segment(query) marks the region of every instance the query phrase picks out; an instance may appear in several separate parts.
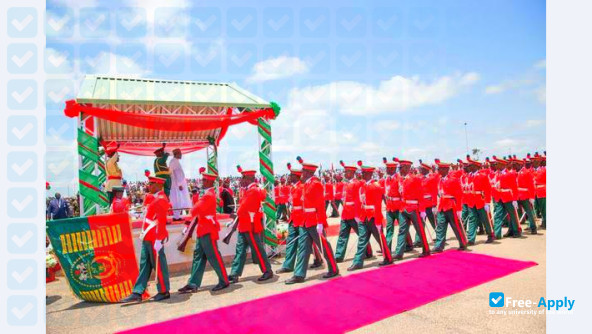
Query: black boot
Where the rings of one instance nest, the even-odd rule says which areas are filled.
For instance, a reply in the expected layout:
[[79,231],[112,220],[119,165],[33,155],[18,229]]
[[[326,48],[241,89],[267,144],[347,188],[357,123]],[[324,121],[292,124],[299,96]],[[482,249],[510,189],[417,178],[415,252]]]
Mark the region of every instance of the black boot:
[[359,264],[352,264],[351,266],[347,268],[347,271],[353,271],[358,270],[363,268],[363,266]]
[[239,280],[239,276],[231,275],[229,275],[228,278],[229,282],[235,284],[236,282],[237,284]]
[[119,301],[121,303],[142,302],[142,298],[141,294],[133,293],[131,294],[125,298]]
[[218,283],[215,287],[210,290],[213,292],[218,291],[226,288],[231,284],[227,283]]
[[313,269],[321,267],[323,264],[323,262],[321,261],[317,261],[315,260],[311,266],[310,265],[309,269]]
[[439,253],[443,252],[443,249],[437,248],[432,248],[431,252],[434,253]]
[[276,274],[279,274],[286,273],[294,271],[286,268],[281,267],[283,268],[281,268],[278,270],[276,270]]
[[170,293],[167,291],[168,292],[160,293],[156,294],[152,299],[154,301],[160,301],[171,298],[170,297]]
[[493,236],[488,236],[488,237],[485,243],[493,243],[495,239]]
[[271,279],[273,277],[273,273],[271,270],[264,272],[262,276],[257,279],[257,281],[263,281]]
[[337,276],[340,273],[337,271],[333,272],[330,272],[323,275],[322,278],[327,279]]
[[403,259],[403,255],[396,255],[392,258],[395,260],[401,260]]
[[299,283],[301,283],[305,281],[304,277],[297,276],[293,276],[293,277],[289,279],[284,283],[288,285]]
[[423,252],[418,256],[421,258],[426,257],[431,255],[429,251],[427,252]]
[[188,284],[188,285],[185,286],[179,289],[178,292],[181,294],[192,293],[196,293],[198,289],[196,286],[193,286]]
[[385,259],[386,260],[384,260],[377,265],[381,266],[385,266],[388,265],[393,264],[393,260],[392,259],[389,261]]

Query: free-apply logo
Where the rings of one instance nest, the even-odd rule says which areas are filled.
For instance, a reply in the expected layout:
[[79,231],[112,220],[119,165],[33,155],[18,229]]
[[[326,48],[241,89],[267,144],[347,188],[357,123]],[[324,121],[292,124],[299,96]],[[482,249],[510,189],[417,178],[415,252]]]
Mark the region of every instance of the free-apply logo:
[[504,293],[500,292],[491,292],[489,295],[489,306],[492,307],[502,307],[505,305],[504,300]]

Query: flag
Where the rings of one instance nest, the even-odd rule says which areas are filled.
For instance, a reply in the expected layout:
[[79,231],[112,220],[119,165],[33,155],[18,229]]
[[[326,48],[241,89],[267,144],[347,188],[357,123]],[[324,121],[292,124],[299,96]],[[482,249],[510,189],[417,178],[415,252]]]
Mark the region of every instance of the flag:
[[130,295],[135,281],[138,276],[138,266],[133,244],[130,219],[128,213],[120,213],[56,220],[46,222],[47,234],[73,293],[84,301],[114,303]]

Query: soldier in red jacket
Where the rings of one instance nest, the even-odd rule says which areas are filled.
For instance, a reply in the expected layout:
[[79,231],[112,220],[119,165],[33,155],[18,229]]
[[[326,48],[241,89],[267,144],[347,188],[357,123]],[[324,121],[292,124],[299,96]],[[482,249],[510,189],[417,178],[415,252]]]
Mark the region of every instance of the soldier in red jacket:
[[535,202],[541,215],[542,221],[541,228],[546,230],[546,167],[542,165],[546,157],[541,157],[536,153],[533,161],[534,175],[534,179],[536,191],[535,196]]
[[204,193],[190,211],[191,217],[191,221],[197,219],[196,235],[197,239],[195,246],[191,273],[187,285],[178,290],[181,293],[195,293],[201,285],[207,261],[211,265],[218,277],[219,282],[211,291],[216,291],[221,290],[229,286],[229,281],[222,257],[218,249],[217,243],[219,236],[220,226],[216,218],[217,200],[216,188],[214,187],[217,176],[213,174],[206,173],[202,173],[202,184]]
[[533,170],[529,168],[524,168],[525,160],[515,159],[517,175],[518,205],[525,213],[529,222],[530,232],[532,234],[537,234],[537,227],[535,221],[534,211],[535,195],[535,187]]
[[422,185],[422,181],[420,177],[409,173],[412,163],[411,161],[403,160],[399,160],[401,180],[400,189],[402,200],[402,211],[399,220],[399,229],[396,249],[394,259],[402,259],[404,249],[406,245],[406,235],[412,223],[416,231],[420,235],[423,249],[419,257],[430,256],[430,250],[421,216],[421,212],[423,212],[423,204],[424,194]]
[[501,170],[498,172],[496,180],[495,187],[499,195],[499,199],[501,203],[501,210],[500,215],[504,217],[508,215],[510,222],[508,230],[504,237],[520,237],[522,233],[517,214],[517,200],[518,196],[517,189],[517,174],[512,168],[511,160],[507,161],[504,159],[496,159],[499,165]]
[[[352,230],[359,236],[358,224],[362,223],[360,216],[361,212],[360,193],[360,188],[363,183],[355,178],[356,166],[345,165],[343,161],[340,162],[344,169],[344,175],[347,182],[345,184],[343,188],[343,210],[341,216],[340,229],[335,252],[336,262],[339,263],[343,262],[345,257],[350,234]],[[368,258],[372,257],[372,250],[369,242],[366,251],[366,257]]]
[[[423,204],[424,209],[423,213],[420,213],[422,219],[425,223],[427,219],[434,230],[436,228],[434,208],[437,204],[437,196],[438,190],[439,174],[430,172],[432,168],[429,164],[423,163],[421,159],[419,159],[420,164],[419,168],[420,176],[422,179],[422,186],[424,191]],[[416,233],[414,247],[422,247],[421,242],[420,235]]]
[[336,174],[335,177],[335,199],[334,201],[336,209],[339,210],[339,206],[343,206],[343,191],[345,183],[343,182],[343,178],[341,174]]
[[447,229],[448,225],[450,225],[459,243],[459,250],[465,250],[467,246],[467,240],[464,229],[461,222],[462,208],[462,201],[463,191],[459,179],[449,174],[450,164],[441,162],[436,158],[436,164],[438,168],[438,172],[441,176],[438,188],[438,193],[439,199],[437,209],[437,218],[436,241],[434,247],[433,252],[439,252],[443,251],[445,244]]
[[163,189],[166,179],[157,177],[149,177],[149,192],[154,195],[147,205],[145,218],[143,223],[141,235],[142,243],[139,275],[135,284],[131,295],[120,301],[123,303],[134,302],[138,302],[142,300],[142,295],[145,291],[151,274],[153,269],[155,270],[157,279],[157,289],[158,293],[153,297],[153,301],[158,301],[171,298],[169,292],[170,287],[167,262],[164,250],[164,244],[168,237],[168,232],[166,227],[167,219],[167,214],[171,206]]
[[486,243],[492,243],[495,239],[492,223],[489,218],[489,204],[491,201],[491,185],[488,176],[480,169],[482,165],[479,161],[469,159],[467,163],[468,168],[467,181],[467,187],[466,191],[471,197],[471,202],[467,205],[469,210],[467,234],[468,238],[468,245],[474,245],[476,238],[478,226],[484,226],[488,237]]
[[241,197],[237,211],[238,221],[238,236],[235,257],[232,264],[231,274],[228,279],[235,284],[242,274],[246,260],[246,256],[247,247],[251,247],[251,254],[254,263],[258,264],[263,275],[257,281],[263,281],[268,280],[273,277],[273,273],[270,262],[261,239],[261,235],[264,230],[262,221],[263,217],[261,203],[265,200],[266,194],[265,190],[260,188],[255,179],[255,170],[242,170],[240,166],[237,166],[238,171],[242,174],[241,185],[245,190],[243,196]]
[[356,254],[352,263],[348,270],[351,271],[363,268],[363,263],[366,256],[367,246],[370,240],[371,234],[380,245],[383,256],[383,260],[379,265],[381,266],[388,265],[393,263],[393,259],[385,237],[383,231],[382,200],[383,200],[384,190],[377,181],[372,180],[375,168],[368,166],[360,166],[362,171],[362,177],[364,181],[360,188],[361,213],[360,218],[362,222],[358,224],[358,228],[359,236]]
[[[390,163],[386,158],[382,158],[386,166],[386,173],[387,175],[384,182],[386,209],[386,218],[387,222],[386,227],[386,235],[387,245],[389,249],[392,249],[392,240],[394,235],[395,225],[395,221],[399,221],[400,213],[402,206],[400,187],[401,177],[396,173],[398,164],[398,159],[394,158]],[[408,239],[408,248],[413,249],[412,241]]]
[[312,249],[312,244],[315,243],[319,249],[321,249],[327,263],[328,271],[322,278],[330,278],[338,275],[339,271],[332,248],[326,237],[325,227],[327,226],[327,219],[325,209],[323,185],[318,178],[314,176],[317,166],[309,163],[304,163],[302,159],[298,156],[298,160],[302,166],[302,181],[304,182],[303,197],[303,203],[304,221],[300,231],[303,235],[299,240],[298,251],[294,276],[285,282],[288,284],[301,283],[305,279],[309,260]]
[[335,188],[334,183],[331,177],[331,175],[327,174],[325,174],[323,180],[324,192],[325,206],[326,208],[330,206],[332,210],[331,216],[329,216],[333,218],[339,216],[337,208],[334,201],[335,199]]
[[130,204],[127,198],[123,197],[124,191],[124,187],[114,186],[112,189],[112,194],[113,198],[112,199],[110,211],[112,213],[129,213]]

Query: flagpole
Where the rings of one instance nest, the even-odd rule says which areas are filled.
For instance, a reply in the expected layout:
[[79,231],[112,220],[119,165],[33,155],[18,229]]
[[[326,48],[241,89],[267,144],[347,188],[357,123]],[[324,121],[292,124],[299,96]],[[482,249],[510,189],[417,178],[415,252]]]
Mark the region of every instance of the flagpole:
[[464,122],[465,137],[466,147],[466,153],[468,156],[469,152],[468,137],[467,126],[467,122]]

